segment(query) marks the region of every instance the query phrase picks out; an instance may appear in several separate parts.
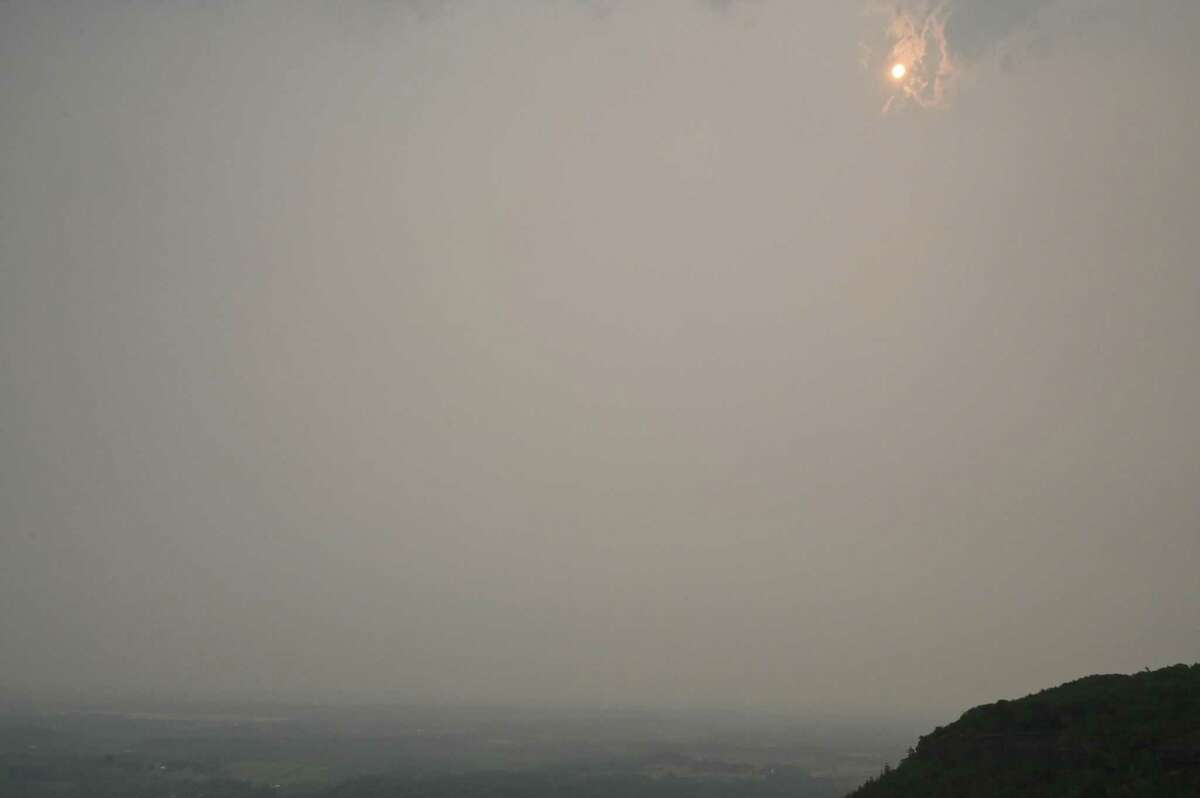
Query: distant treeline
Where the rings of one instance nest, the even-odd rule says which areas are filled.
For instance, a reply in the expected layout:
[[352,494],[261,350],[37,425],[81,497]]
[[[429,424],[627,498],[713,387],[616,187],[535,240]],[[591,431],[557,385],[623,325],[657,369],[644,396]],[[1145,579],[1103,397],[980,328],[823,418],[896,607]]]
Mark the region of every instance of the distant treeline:
[[838,791],[828,782],[810,777],[801,771],[785,769],[763,779],[654,777],[637,774],[599,773],[557,767],[551,770],[516,772],[474,773],[426,778],[405,778],[387,777],[360,779],[321,793],[321,798],[558,798],[565,796],[581,798],[836,798]]
[[230,778],[214,765],[186,762],[156,762],[135,757],[55,755],[31,752],[0,755],[0,795],[4,798],[250,798],[279,798],[284,795],[302,798],[563,798],[799,798],[837,798],[839,792],[832,784],[791,768],[781,768],[762,778],[741,778],[653,776],[585,768],[559,767],[520,771],[475,772],[462,774],[397,774],[358,778],[333,786],[305,789],[258,786]]

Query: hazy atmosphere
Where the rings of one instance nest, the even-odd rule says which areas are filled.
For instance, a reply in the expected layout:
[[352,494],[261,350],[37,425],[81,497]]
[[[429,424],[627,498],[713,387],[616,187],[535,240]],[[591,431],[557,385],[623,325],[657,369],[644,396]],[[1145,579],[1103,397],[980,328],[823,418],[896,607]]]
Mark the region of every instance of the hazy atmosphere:
[[1200,661],[1200,4],[1192,0],[835,1],[769,0],[350,0],[339,2],[0,1],[0,686],[18,691],[578,706],[703,707],[940,718],[1082,675]]

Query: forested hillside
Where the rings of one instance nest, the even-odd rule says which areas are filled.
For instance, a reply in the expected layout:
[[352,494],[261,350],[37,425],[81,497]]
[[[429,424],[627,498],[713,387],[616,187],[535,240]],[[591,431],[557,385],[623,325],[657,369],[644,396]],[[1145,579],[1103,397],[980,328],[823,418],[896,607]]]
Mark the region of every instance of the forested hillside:
[[1112,675],[1086,677],[1015,701],[1003,701],[969,710],[961,719],[922,738],[902,763],[854,792],[850,798],[1039,798],[1103,798],[1107,797],[1194,798],[1200,795],[1200,665],[1180,665],[1130,676]]

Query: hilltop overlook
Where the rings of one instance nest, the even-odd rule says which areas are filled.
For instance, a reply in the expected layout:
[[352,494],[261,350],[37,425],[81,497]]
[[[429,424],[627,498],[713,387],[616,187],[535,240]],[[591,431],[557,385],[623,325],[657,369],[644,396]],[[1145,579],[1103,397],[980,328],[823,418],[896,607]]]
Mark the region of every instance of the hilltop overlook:
[[852,793],[851,798],[929,798],[1009,796],[1071,798],[1099,798],[1103,796],[1152,796],[1164,798],[1200,795],[1200,665],[1181,665],[1132,675],[1100,675],[1087,677],[1013,701],[1001,701],[969,710],[958,721],[922,737],[901,764]]

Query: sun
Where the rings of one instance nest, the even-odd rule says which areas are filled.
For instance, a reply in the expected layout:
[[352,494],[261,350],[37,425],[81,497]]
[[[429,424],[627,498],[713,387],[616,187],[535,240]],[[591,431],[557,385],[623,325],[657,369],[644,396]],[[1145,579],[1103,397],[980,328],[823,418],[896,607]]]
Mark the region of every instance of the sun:
[[898,81],[903,79],[906,75],[908,70],[905,64],[901,63],[896,63],[892,67],[890,72],[893,79]]

